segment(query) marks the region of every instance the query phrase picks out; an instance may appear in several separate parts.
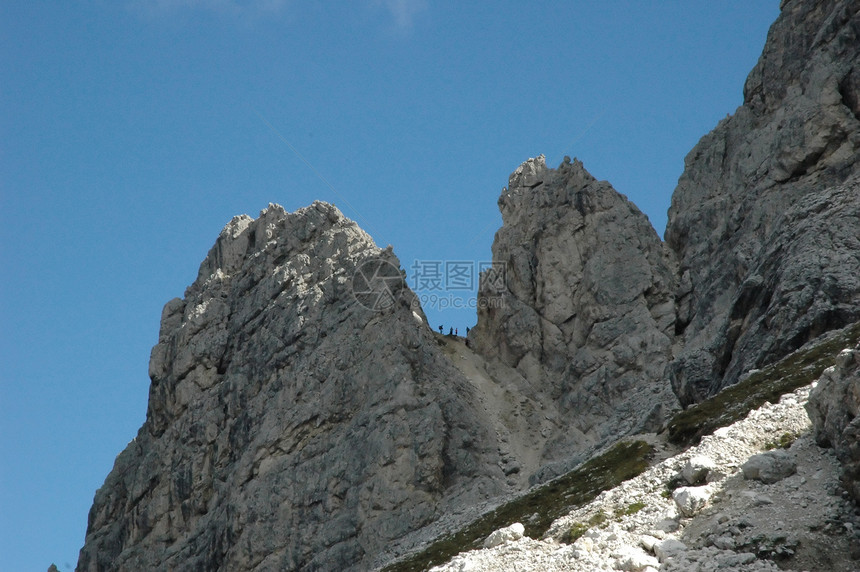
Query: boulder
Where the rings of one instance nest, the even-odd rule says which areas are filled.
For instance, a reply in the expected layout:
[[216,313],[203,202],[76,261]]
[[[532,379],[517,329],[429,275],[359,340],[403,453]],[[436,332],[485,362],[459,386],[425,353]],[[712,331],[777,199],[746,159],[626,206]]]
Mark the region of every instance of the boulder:
[[524,526],[520,523],[515,523],[507,527],[495,531],[486,538],[483,543],[483,547],[487,549],[496,547],[507,542],[515,541],[521,539],[524,534]]
[[716,468],[715,463],[707,457],[701,456],[695,456],[687,460],[682,470],[682,476],[687,483],[691,485],[698,485],[705,482],[710,472]]
[[836,364],[824,371],[811,392],[806,408],[813,425],[816,441],[821,445],[833,448],[843,468],[843,480],[846,489],[855,500],[860,501],[860,421],[860,348],[843,350],[836,358]]
[[655,544],[653,550],[656,556],[661,563],[683,551],[687,551],[687,546],[682,542],[673,538],[668,538]]
[[708,503],[713,493],[712,489],[707,486],[689,487],[680,487],[674,491],[672,497],[680,513],[686,517],[692,517],[699,513]]
[[782,450],[774,450],[762,454],[754,455],[742,465],[742,472],[745,479],[757,480],[767,484],[771,484],[779,481],[795,473],[797,469],[796,462],[790,454]]

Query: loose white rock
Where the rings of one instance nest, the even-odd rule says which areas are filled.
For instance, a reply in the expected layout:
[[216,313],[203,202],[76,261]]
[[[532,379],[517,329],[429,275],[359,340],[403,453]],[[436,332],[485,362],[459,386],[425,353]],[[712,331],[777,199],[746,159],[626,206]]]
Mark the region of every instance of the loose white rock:
[[713,471],[716,467],[715,463],[710,458],[703,456],[696,456],[690,458],[685,464],[682,471],[682,475],[686,482],[691,485],[698,485],[704,483],[708,476],[709,472]]
[[709,486],[702,486],[698,487],[680,487],[673,492],[673,499],[677,507],[681,514],[687,517],[691,517],[695,515],[705,507],[713,493]]
[[647,554],[641,548],[630,546],[624,546],[613,553],[615,560],[615,569],[631,572],[640,572],[649,567],[655,567],[659,566],[659,561],[653,556]]
[[524,534],[524,526],[520,523],[515,523],[507,527],[495,531],[486,538],[483,544],[483,548],[493,548],[507,542],[515,541],[521,539]]

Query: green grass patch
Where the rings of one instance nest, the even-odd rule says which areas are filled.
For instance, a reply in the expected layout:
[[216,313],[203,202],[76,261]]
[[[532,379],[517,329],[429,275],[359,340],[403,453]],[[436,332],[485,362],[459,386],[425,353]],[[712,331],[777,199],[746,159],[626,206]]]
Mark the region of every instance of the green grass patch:
[[791,444],[800,436],[798,434],[790,432],[786,432],[781,435],[777,440],[767,442],[764,446],[764,450],[773,450],[779,448],[786,449],[790,448]]
[[677,414],[667,425],[669,441],[684,446],[698,444],[702,437],[743,418],[752,410],[762,406],[766,402],[774,403],[783,395],[810,383],[819,377],[826,368],[833,365],[838,352],[844,348],[855,346],[860,338],[860,322],[804,350],[798,350],[776,363],[766,367],[738,383],[725,389],[712,397]]
[[616,517],[620,517],[627,516],[635,514],[643,509],[647,505],[643,502],[639,501],[640,502],[635,502],[627,506],[626,508],[617,510],[616,513]]
[[[576,522],[561,536],[560,541],[563,543],[572,544],[592,527],[604,527],[608,524],[609,519],[605,513],[601,510],[590,517],[587,523]],[[626,507],[617,509],[614,513],[615,519],[634,514],[643,509],[647,505],[643,502],[634,502]]]
[[567,532],[561,537],[561,542],[568,544],[572,544],[591,528],[590,525],[577,522],[575,522]]
[[588,524],[591,526],[602,526],[606,524],[608,519],[607,515],[601,510],[589,518]]
[[591,459],[576,469],[546,484],[491,511],[452,534],[441,538],[422,551],[384,568],[382,572],[419,572],[447,561],[458,553],[480,547],[483,541],[491,532],[516,522],[524,523],[526,535],[532,538],[542,538],[554,520],[568,513],[571,509],[593,500],[598,494],[638,475],[648,468],[654,447],[643,441],[630,441],[618,443],[604,453]]

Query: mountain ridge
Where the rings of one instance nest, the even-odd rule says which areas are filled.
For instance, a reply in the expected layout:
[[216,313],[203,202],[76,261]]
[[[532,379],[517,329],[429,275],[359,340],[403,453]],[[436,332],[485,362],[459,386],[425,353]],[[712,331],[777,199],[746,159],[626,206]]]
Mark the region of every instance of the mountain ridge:
[[568,158],[551,170],[542,155],[528,160],[512,173],[498,203],[504,221],[493,242],[493,261],[503,272],[483,275],[479,288],[478,323],[465,340],[432,332],[392,248],[383,249],[332,205],[319,202],[291,214],[272,204],[257,217],[235,216],[223,229],[184,296],[166,303],[150,364],[151,385],[146,420],[95,496],[77,569],[360,570],[383,565],[470,519],[470,507],[491,507],[522,490],[566,472],[624,436],[663,429],[673,412],[714,395],[821,334],[860,320],[860,164],[855,160],[860,143],[860,8],[845,0],[787,0],[769,33],[763,54],[744,85],[744,104],[698,143],[688,156],[671,204],[664,243],[635,204]]

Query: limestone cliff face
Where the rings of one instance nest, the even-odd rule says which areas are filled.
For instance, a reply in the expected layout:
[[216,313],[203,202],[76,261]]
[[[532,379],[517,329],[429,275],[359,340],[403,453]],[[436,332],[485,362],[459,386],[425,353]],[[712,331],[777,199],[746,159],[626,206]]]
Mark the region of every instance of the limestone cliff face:
[[152,349],[150,402],[146,421],[96,495],[77,570],[357,570],[370,568],[369,560],[397,552],[399,539],[461,506],[475,504],[506,491],[495,433],[488,429],[473,386],[445,358],[399,275],[399,263],[390,250],[377,249],[370,237],[329,204],[319,203],[291,214],[271,205],[256,220],[237,216],[225,227],[184,297],[170,302],[164,307],[158,344]]
[[784,0],[780,16],[771,29],[762,56],[748,78],[744,90],[744,104],[700,141],[686,158],[684,172],[672,199],[665,239],[679,260],[677,328],[679,353],[671,368],[673,386],[684,404],[697,401],[737,381],[742,372],[775,361],[817,335],[860,319],[860,178],[860,3],[841,0]]
[[498,202],[504,220],[493,244],[494,273],[482,277],[478,323],[469,336],[477,352],[518,371],[536,391],[547,393],[559,409],[562,429],[550,440],[544,451],[545,460],[568,458],[629,432],[658,429],[666,414],[678,405],[665,379],[674,332],[674,272],[669,256],[646,216],[605,181],[596,181],[579,162],[566,160],[556,169],[547,169],[543,156],[528,160],[513,173]]
[[[743,106],[702,139],[689,155],[670,208],[665,245],[639,210],[604,181],[596,181],[577,160],[548,169],[542,156],[525,162],[512,175],[498,202],[504,219],[493,245],[494,270],[481,281],[478,323],[469,336],[471,348],[433,333],[401,277],[399,261],[332,206],[320,202],[291,214],[272,204],[255,220],[237,216],[224,228],[185,295],[166,304],[150,364],[151,389],[146,422],[115,464],[94,500],[78,570],[365,570],[384,563],[438,532],[451,515],[558,473],[621,435],[658,429],[670,412],[735,382],[744,371],[775,361],[823,332],[860,319],[860,6],[856,0],[784,0],[761,59],[746,81]],[[822,441],[835,443],[849,470],[857,476],[856,354],[842,360],[846,384],[823,382],[815,392],[810,411]]]

